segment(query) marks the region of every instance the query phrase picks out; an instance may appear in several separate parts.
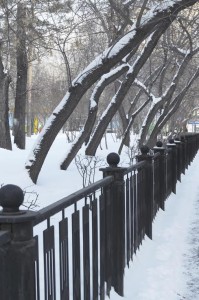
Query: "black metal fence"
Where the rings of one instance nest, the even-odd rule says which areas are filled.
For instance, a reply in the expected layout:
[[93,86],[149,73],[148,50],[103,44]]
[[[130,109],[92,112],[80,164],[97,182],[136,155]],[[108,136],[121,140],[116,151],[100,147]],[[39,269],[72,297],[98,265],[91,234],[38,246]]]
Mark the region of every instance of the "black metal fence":
[[129,264],[145,236],[152,238],[152,227],[153,221],[159,209],[164,209],[166,199],[172,192],[176,193],[176,183],[181,180],[181,175],[192,161],[199,148],[199,134],[187,135],[176,141],[172,141],[164,147],[159,141],[151,152],[146,146],[142,147],[141,154],[137,156],[137,163],[129,168],[118,167],[119,157],[116,153],[109,154],[107,160],[109,167],[102,169],[103,179],[37,212],[18,210],[23,201],[23,192],[19,187],[12,185],[3,186],[0,190],[0,204],[3,208],[0,215],[0,299],[5,300],[65,300],[69,299],[80,300],[86,300],[105,299],[106,294],[110,296],[110,291],[113,287],[118,294],[123,295],[123,288],[124,268]]

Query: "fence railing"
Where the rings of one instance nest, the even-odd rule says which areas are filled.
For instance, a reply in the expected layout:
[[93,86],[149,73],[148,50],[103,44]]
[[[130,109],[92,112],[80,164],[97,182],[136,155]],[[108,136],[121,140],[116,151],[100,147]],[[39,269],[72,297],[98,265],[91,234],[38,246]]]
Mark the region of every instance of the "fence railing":
[[199,134],[184,135],[180,140],[172,141],[164,147],[159,141],[151,152],[145,145],[141,149],[141,154],[137,156],[137,163],[127,168],[118,167],[119,157],[116,153],[109,154],[107,160],[109,167],[101,169],[103,173],[103,179],[36,212],[19,210],[19,208],[23,201],[23,192],[19,187],[12,185],[5,185],[0,190],[0,204],[3,208],[0,214],[0,295],[2,300],[62,300],[72,299],[76,300],[105,299],[106,294],[109,295],[112,287],[121,297],[124,293],[123,286],[124,270],[142,243],[145,235],[152,239],[152,227],[153,221],[159,209],[165,209],[165,201],[172,192],[176,193],[176,183],[181,180],[181,175],[192,161],[199,148]]

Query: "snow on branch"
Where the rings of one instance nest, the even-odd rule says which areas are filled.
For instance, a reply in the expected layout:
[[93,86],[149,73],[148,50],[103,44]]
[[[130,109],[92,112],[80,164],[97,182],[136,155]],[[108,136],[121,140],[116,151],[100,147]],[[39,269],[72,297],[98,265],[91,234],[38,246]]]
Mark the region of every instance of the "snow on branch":
[[167,14],[168,13],[178,13],[181,9],[179,8],[183,5],[187,6],[188,7],[193,4],[197,2],[198,1],[192,1],[170,0],[165,0],[158,3],[159,2],[157,2],[151,6],[149,11],[142,17],[140,24],[143,25],[154,21],[154,16],[157,16],[159,13],[162,18],[164,18]]
[[114,95],[105,111],[103,113],[93,133],[89,143],[86,150],[86,154],[90,155],[94,155],[95,152],[104,133],[108,125],[120,106],[126,95],[143,66],[154,49],[162,33],[166,29],[163,27],[161,32],[157,30],[148,37],[145,47],[143,49],[141,54],[130,68],[125,79],[120,86],[115,95]]
[[146,85],[142,83],[137,79],[135,79],[134,83],[137,87],[141,88],[148,97],[152,99],[155,97],[151,92],[147,86],[146,88]]
[[[154,134],[155,135],[154,131],[157,131],[158,126],[162,121],[167,113],[171,110],[171,106],[173,102],[172,98],[176,90],[179,80],[182,76],[189,62],[193,56],[193,52],[189,55],[185,56],[184,60],[182,60],[181,64],[175,74],[171,83],[167,88],[165,92],[162,95],[159,102],[155,103],[152,104],[150,110],[149,110],[144,122],[142,128],[140,135],[140,141],[141,143],[145,142],[149,127],[155,116],[157,112],[160,107],[160,105],[164,104],[164,111],[156,122],[156,125],[150,137],[151,141]],[[168,116],[172,116],[170,112]],[[180,98],[181,96],[177,97]],[[168,118],[165,119],[168,120]]]
[[90,103],[88,116],[83,128],[82,129],[79,135],[76,139],[72,144],[60,166],[62,170],[66,170],[80,149],[84,142],[87,144],[95,122],[96,120],[99,99],[103,91],[108,84],[112,83],[115,79],[119,78],[122,74],[128,70],[129,66],[127,64],[123,64],[108,72],[110,73],[104,74],[95,87],[93,92],[90,98]]
[[195,80],[199,77],[199,67],[197,70],[188,82],[186,86],[183,89],[173,100],[169,108],[169,110],[168,112],[161,121],[162,122],[158,122],[158,124],[157,124],[160,129],[163,127],[168,120],[178,108],[183,99],[190,88]]
[[129,65],[125,63],[124,63],[112,70],[108,73],[104,74],[96,85],[94,89],[90,98],[90,107],[91,109],[95,107],[96,107],[97,103],[96,102],[96,98],[97,100],[104,89],[104,85],[106,86],[112,82],[117,78],[121,76],[124,72],[128,71],[129,67]]

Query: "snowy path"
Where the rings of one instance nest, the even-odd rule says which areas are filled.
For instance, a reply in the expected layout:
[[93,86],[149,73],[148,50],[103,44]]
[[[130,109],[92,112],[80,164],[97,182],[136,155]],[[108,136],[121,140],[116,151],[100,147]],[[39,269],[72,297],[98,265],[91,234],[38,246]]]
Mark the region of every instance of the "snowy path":
[[199,279],[198,281],[199,275],[199,196],[196,202],[195,201],[194,207],[193,218],[190,225],[188,239],[187,237],[188,243],[188,250],[185,254],[184,259],[185,272],[187,280],[187,290],[185,293],[185,297],[181,299],[199,299]]
[[124,298],[119,297],[116,293],[111,292],[111,300],[122,300],[120,299],[133,300],[199,300],[199,205],[199,152],[187,171],[186,169],[186,175],[182,177],[182,182],[177,184],[177,195],[172,194],[166,202],[165,212],[161,211],[158,214],[153,225],[153,240],[146,239],[131,264],[130,269],[125,271],[125,279]]

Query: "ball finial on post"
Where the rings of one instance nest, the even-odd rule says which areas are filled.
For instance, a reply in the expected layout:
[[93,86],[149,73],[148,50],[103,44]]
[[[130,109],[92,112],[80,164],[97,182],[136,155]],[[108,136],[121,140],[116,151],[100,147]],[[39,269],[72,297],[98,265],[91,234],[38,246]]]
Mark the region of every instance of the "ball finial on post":
[[144,145],[140,147],[140,152],[141,150],[142,155],[147,155],[148,154],[150,150],[148,146],[146,145]]
[[21,204],[22,204],[24,199],[24,195],[23,190],[19,187],[15,185],[11,184],[10,184],[3,186],[0,190],[0,206],[4,207],[3,208],[3,213],[15,213],[19,212],[19,208]]
[[159,147],[163,147],[163,142],[160,140],[159,139],[156,143],[156,146]]
[[120,157],[117,153],[113,152],[109,154],[108,153],[107,159],[107,163],[108,163],[110,167],[117,167],[117,165],[118,165],[120,161]]

